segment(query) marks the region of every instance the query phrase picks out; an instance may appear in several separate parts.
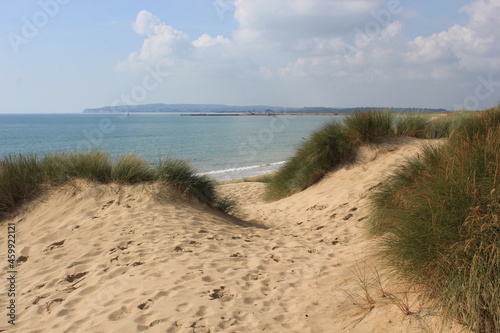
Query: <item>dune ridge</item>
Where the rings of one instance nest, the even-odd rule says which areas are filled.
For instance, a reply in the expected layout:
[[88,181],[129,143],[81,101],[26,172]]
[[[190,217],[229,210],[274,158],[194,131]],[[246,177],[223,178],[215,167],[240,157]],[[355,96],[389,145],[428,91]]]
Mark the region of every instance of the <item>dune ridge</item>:
[[[6,224],[14,222],[17,226],[18,284],[16,327],[0,323],[0,330],[11,332],[356,332],[461,332],[461,328],[450,325],[442,326],[433,309],[411,295],[407,302],[411,310],[409,315],[378,289],[373,272],[380,271],[382,288],[396,295],[398,287],[393,280],[388,281],[383,268],[373,254],[375,241],[366,237],[363,222],[370,214],[367,195],[388,173],[418,151],[423,144],[439,144],[440,141],[394,138],[362,148],[355,163],[341,167],[307,190],[276,202],[266,203],[261,200],[265,184],[252,182],[231,183],[220,186],[220,191],[235,197],[241,203],[240,220],[229,218],[203,205],[180,200],[175,194],[162,198],[155,196],[155,184],[123,185],[101,185],[80,181],[55,189],[0,225],[0,233],[6,236]],[[359,284],[366,279],[367,293]],[[1,247],[0,256],[5,257],[6,247]],[[8,270],[2,261],[2,272]]]

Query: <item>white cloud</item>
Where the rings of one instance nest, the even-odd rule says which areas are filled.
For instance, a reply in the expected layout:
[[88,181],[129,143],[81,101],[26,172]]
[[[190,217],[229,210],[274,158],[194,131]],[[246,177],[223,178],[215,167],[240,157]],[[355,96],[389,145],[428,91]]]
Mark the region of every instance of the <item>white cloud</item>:
[[196,40],[192,42],[193,45],[197,47],[208,47],[216,45],[225,44],[230,44],[231,42],[230,40],[221,35],[218,35],[218,36],[214,38],[207,34],[204,34],[201,36]]
[[137,15],[135,23],[133,24],[133,28],[136,33],[150,36],[161,33],[161,27],[168,27],[160,22],[159,18],[158,18],[151,13],[145,10],[141,10]]
[[[260,73],[263,78],[269,78],[277,75],[324,76],[337,75],[336,68],[342,75],[349,70],[340,66],[358,65],[364,57],[364,52],[358,52],[366,46],[374,44],[378,41],[390,40],[401,32],[401,24],[394,20],[400,9],[396,13],[389,9],[386,2],[382,0],[237,0],[235,4],[234,16],[239,25],[231,40],[221,35],[213,37],[205,33],[192,41],[186,34],[164,23],[156,16],[146,10],[140,11],[133,26],[135,32],[146,36],[141,50],[131,53],[127,59],[118,65],[117,69],[131,69],[139,67],[141,63],[154,62],[162,62],[172,66],[191,61],[205,65],[204,72],[209,67],[207,62],[217,62],[217,70],[221,67],[220,58],[224,59],[226,66],[243,63],[241,57],[248,57],[248,63],[259,62],[246,67],[253,76]],[[346,59],[346,43],[352,44],[356,51],[356,55],[350,54]],[[356,42],[356,38],[366,44],[361,46]],[[323,70],[321,64],[326,64]]]
[[280,49],[297,48],[297,45],[304,44],[313,39],[328,39],[348,34],[357,26],[362,24],[370,18],[370,12],[380,8],[383,0],[332,0],[328,1],[320,0],[236,0],[235,18],[239,24],[239,28],[235,33],[235,40],[240,43],[250,44],[267,48],[271,47]]
[[[190,59],[200,61],[198,49],[204,49],[216,46],[226,45],[230,45],[230,40],[220,35],[215,37],[205,34],[192,42],[187,34],[172,27],[163,22],[158,17],[145,10],[141,10],[138,14],[132,27],[135,32],[146,36],[140,51],[131,53],[126,60],[119,63],[116,68],[118,70],[131,70],[141,68],[150,63],[159,63],[166,65],[174,66],[179,64],[179,62],[184,63]],[[210,57],[205,52],[204,56]]]
[[459,68],[471,71],[477,71],[493,67],[500,68],[500,46],[496,42],[500,37],[500,0],[477,0],[460,10],[469,15],[469,21],[467,25],[455,25],[445,31],[433,34],[427,37],[419,36],[409,43],[407,52],[405,57],[409,64],[430,64],[438,65],[443,63],[450,64],[455,63]]
[[[300,40],[295,43],[296,58],[290,61],[280,70],[280,74],[285,76],[312,77],[347,77],[353,81],[363,72],[366,79],[381,80],[400,79],[441,80],[450,78],[453,74],[462,71],[477,73],[500,68],[500,43],[496,43],[500,38],[500,0],[477,0],[460,10],[469,15],[469,22],[465,25],[455,25],[448,29],[428,36],[421,36],[409,41],[403,34],[404,26],[398,19],[408,16],[408,11],[401,7],[398,15],[393,15],[389,20],[380,20],[380,13],[384,12],[384,7],[372,11],[371,18],[355,27],[352,35],[339,33],[325,37],[316,36]],[[379,24],[383,22],[389,22],[385,25]]]
[[[251,83],[268,87],[274,83],[277,88],[295,84],[293,90],[307,82],[331,86],[347,91],[349,87],[364,86],[368,94],[375,85],[381,92],[384,87],[392,87],[391,93],[402,90],[402,82],[424,91],[433,96],[428,102],[441,100],[443,94],[436,84],[450,90],[463,88],[450,82],[476,82],[479,74],[500,69],[500,9],[500,0],[473,0],[460,10],[469,16],[469,23],[462,25],[456,24],[446,30],[410,39],[405,34],[405,18],[424,15],[416,11],[405,8],[405,2],[396,0],[236,0],[234,4],[234,18],[239,27],[229,36],[203,34],[193,38],[163,22],[159,18],[145,10],[139,13],[133,26],[135,32],[145,36],[141,49],[133,52],[116,67],[120,70],[135,69],[152,62],[170,66],[173,71],[178,73],[177,82],[210,82],[211,88],[215,79],[230,83],[228,89],[233,89],[240,84],[245,87]],[[407,92],[403,93],[410,103],[418,98]],[[382,100],[379,94],[373,94],[373,100]]]
[[134,31],[139,34],[148,36],[144,41],[140,51],[131,53],[125,62],[120,63],[118,67],[122,69],[129,67],[134,67],[140,62],[149,63],[147,62],[160,61],[166,59],[172,60],[174,58],[187,56],[192,46],[188,35],[160,21],[160,19],[146,10],[142,10],[138,14],[135,22],[133,26]]

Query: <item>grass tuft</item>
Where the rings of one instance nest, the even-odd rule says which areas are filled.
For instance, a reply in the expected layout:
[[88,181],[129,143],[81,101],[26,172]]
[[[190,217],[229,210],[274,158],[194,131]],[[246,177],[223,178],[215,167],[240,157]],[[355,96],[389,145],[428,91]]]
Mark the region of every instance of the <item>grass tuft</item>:
[[54,180],[63,181],[73,178],[77,178],[100,182],[104,183],[110,181],[113,167],[110,157],[102,151],[98,151],[94,152],[61,153],[59,154],[47,156],[40,164],[45,165],[46,173],[51,176]]
[[156,178],[177,189],[184,195],[194,197],[204,202],[213,202],[216,197],[216,181],[205,175],[198,175],[195,169],[190,164],[183,160],[174,158],[168,158],[168,159],[160,161],[156,169]]
[[405,136],[419,138],[423,138],[427,136],[427,130],[429,126],[430,121],[428,116],[418,113],[413,113],[415,114],[404,115],[397,120],[395,126],[395,134],[399,136]]
[[282,198],[303,190],[318,181],[334,167],[342,163],[352,160],[355,155],[355,149],[354,145],[349,138],[345,126],[335,121],[331,121],[315,132],[311,135],[310,139],[303,143],[296,153],[270,180],[267,184],[267,188],[266,197],[270,200],[274,200]]
[[237,202],[228,196],[222,197],[216,191],[217,182],[206,175],[199,175],[195,169],[190,164],[183,160],[174,158],[169,158],[160,162],[155,171],[155,178],[180,191],[182,195],[196,199],[208,204],[214,208],[222,211],[226,213],[237,213]]
[[393,113],[389,111],[369,111],[367,112],[356,112],[351,116],[345,119],[345,124],[347,128],[347,132],[350,139],[353,143],[357,144],[374,141],[376,138],[393,135]]
[[35,155],[26,156],[20,155],[4,157],[0,162],[0,218],[7,212],[15,208],[27,198],[31,197],[39,188],[39,186],[43,179],[43,171]]
[[317,182],[335,167],[354,160],[358,147],[361,143],[370,142],[377,138],[393,134],[392,124],[394,115],[388,111],[376,111],[372,112],[356,112],[343,122],[331,121],[318,130],[312,133],[309,139],[300,146],[293,157],[267,182],[266,200],[277,200],[301,191]]
[[136,155],[132,154],[127,154],[127,155],[120,157],[115,164],[112,172],[111,177],[113,181],[130,183],[134,183],[153,180],[154,174],[152,169],[147,162]]

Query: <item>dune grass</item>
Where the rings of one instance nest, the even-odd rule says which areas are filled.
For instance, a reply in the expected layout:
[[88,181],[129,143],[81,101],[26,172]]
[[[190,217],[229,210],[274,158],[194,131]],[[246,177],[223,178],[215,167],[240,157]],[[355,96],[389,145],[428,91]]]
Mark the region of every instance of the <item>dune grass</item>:
[[378,138],[393,135],[393,114],[388,111],[374,111],[372,112],[356,112],[342,122],[333,120],[327,123],[321,128],[311,134],[310,138],[299,147],[293,157],[267,182],[266,195],[266,200],[277,200],[301,191],[316,183],[335,167],[355,159],[358,146],[367,142],[372,142]]
[[200,176],[187,162],[176,159],[169,159],[162,161],[154,168],[136,155],[130,154],[120,157],[114,163],[109,155],[101,151],[94,152],[82,152],[53,154],[40,158],[36,155],[19,155],[7,156],[0,160],[0,219],[16,209],[22,203],[28,201],[41,191],[43,185],[58,186],[72,179],[83,179],[103,183],[113,182],[130,184],[140,182],[159,181],[166,185],[161,188],[166,191],[174,187],[181,195],[191,198],[195,198],[217,209],[227,212],[235,211],[236,205],[234,201],[227,197],[221,197],[216,190],[216,182],[207,176]]
[[214,201],[216,198],[216,181],[205,175],[197,175],[195,170],[189,163],[180,159],[170,158],[165,160],[160,161],[156,169],[156,178],[177,189],[184,195],[193,196],[203,201],[210,202]]
[[427,290],[428,296],[442,305],[448,317],[458,320],[477,332],[496,332],[500,331],[500,168],[500,107],[469,116],[453,132],[448,143],[440,148],[426,147],[418,157],[411,159],[383,183],[372,195],[373,213],[369,223],[370,230],[375,234],[382,235],[383,245],[382,253],[390,265],[406,279],[423,286],[422,290]]
[[349,138],[346,126],[335,121],[331,121],[315,132],[311,135],[310,139],[303,143],[292,158],[267,182],[266,196],[268,200],[274,200],[282,198],[305,189],[319,180],[335,166],[342,163],[353,159],[355,155],[355,147],[353,143]]
[[17,155],[13,156],[8,156],[0,161],[0,218],[3,212],[7,212],[13,209],[26,198],[32,196],[39,187],[44,178],[42,169],[35,156],[30,156]]
[[429,116],[418,113],[413,113],[415,114],[406,115],[399,118],[396,122],[394,128],[395,134],[401,136],[405,136],[419,138],[423,138],[427,137],[427,132],[429,127],[430,121]]
[[77,178],[100,182],[107,182],[111,180],[112,168],[112,162],[109,156],[101,151],[97,151],[93,152],[63,153],[49,155],[39,161],[48,179],[54,182],[63,182],[72,178]]
[[392,112],[388,111],[369,111],[365,112],[355,112],[349,117],[344,120],[349,139],[355,144],[370,142],[379,137],[389,136],[393,134],[393,125],[394,117]]
[[441,115],[433,115],[418,113],[403,114],[397,118],[389,111],[370,111],[366,112],[356,112],[342,121],[331,121],[318,130],[312,133],[309,139],[302,144],[291,158],[274,175],[267,178],[266,199],[270,201],[280,199],[301,191],[307,188],[321,179],[336,167],[354,160],[359,146],[376,141],[381,138],[395,136],[403,136],[427,139],[443,138],[448,137],[456,131],[474,127],[473,113],[467,112],[457,112]]
[[154,171],[150,165],[147,162],[136,155],[132,154],[128,154],[121,157],[115,163],[111,173],[111,179],[116,182],[134,183],[154,180]]

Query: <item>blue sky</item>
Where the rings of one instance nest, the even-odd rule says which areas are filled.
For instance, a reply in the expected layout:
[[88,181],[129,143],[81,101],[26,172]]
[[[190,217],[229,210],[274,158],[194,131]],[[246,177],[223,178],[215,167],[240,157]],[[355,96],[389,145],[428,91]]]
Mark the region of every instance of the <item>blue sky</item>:
[[77,113],[87,108],[116,104],[175,103],[217,103],[237,105],[314,106],[348,107],[365,106],[425,107],[455,109],[480,109],[500,104],[500,0],[180,0],[106,0],[43,0],[35,1],[0,0],[0,113]]

